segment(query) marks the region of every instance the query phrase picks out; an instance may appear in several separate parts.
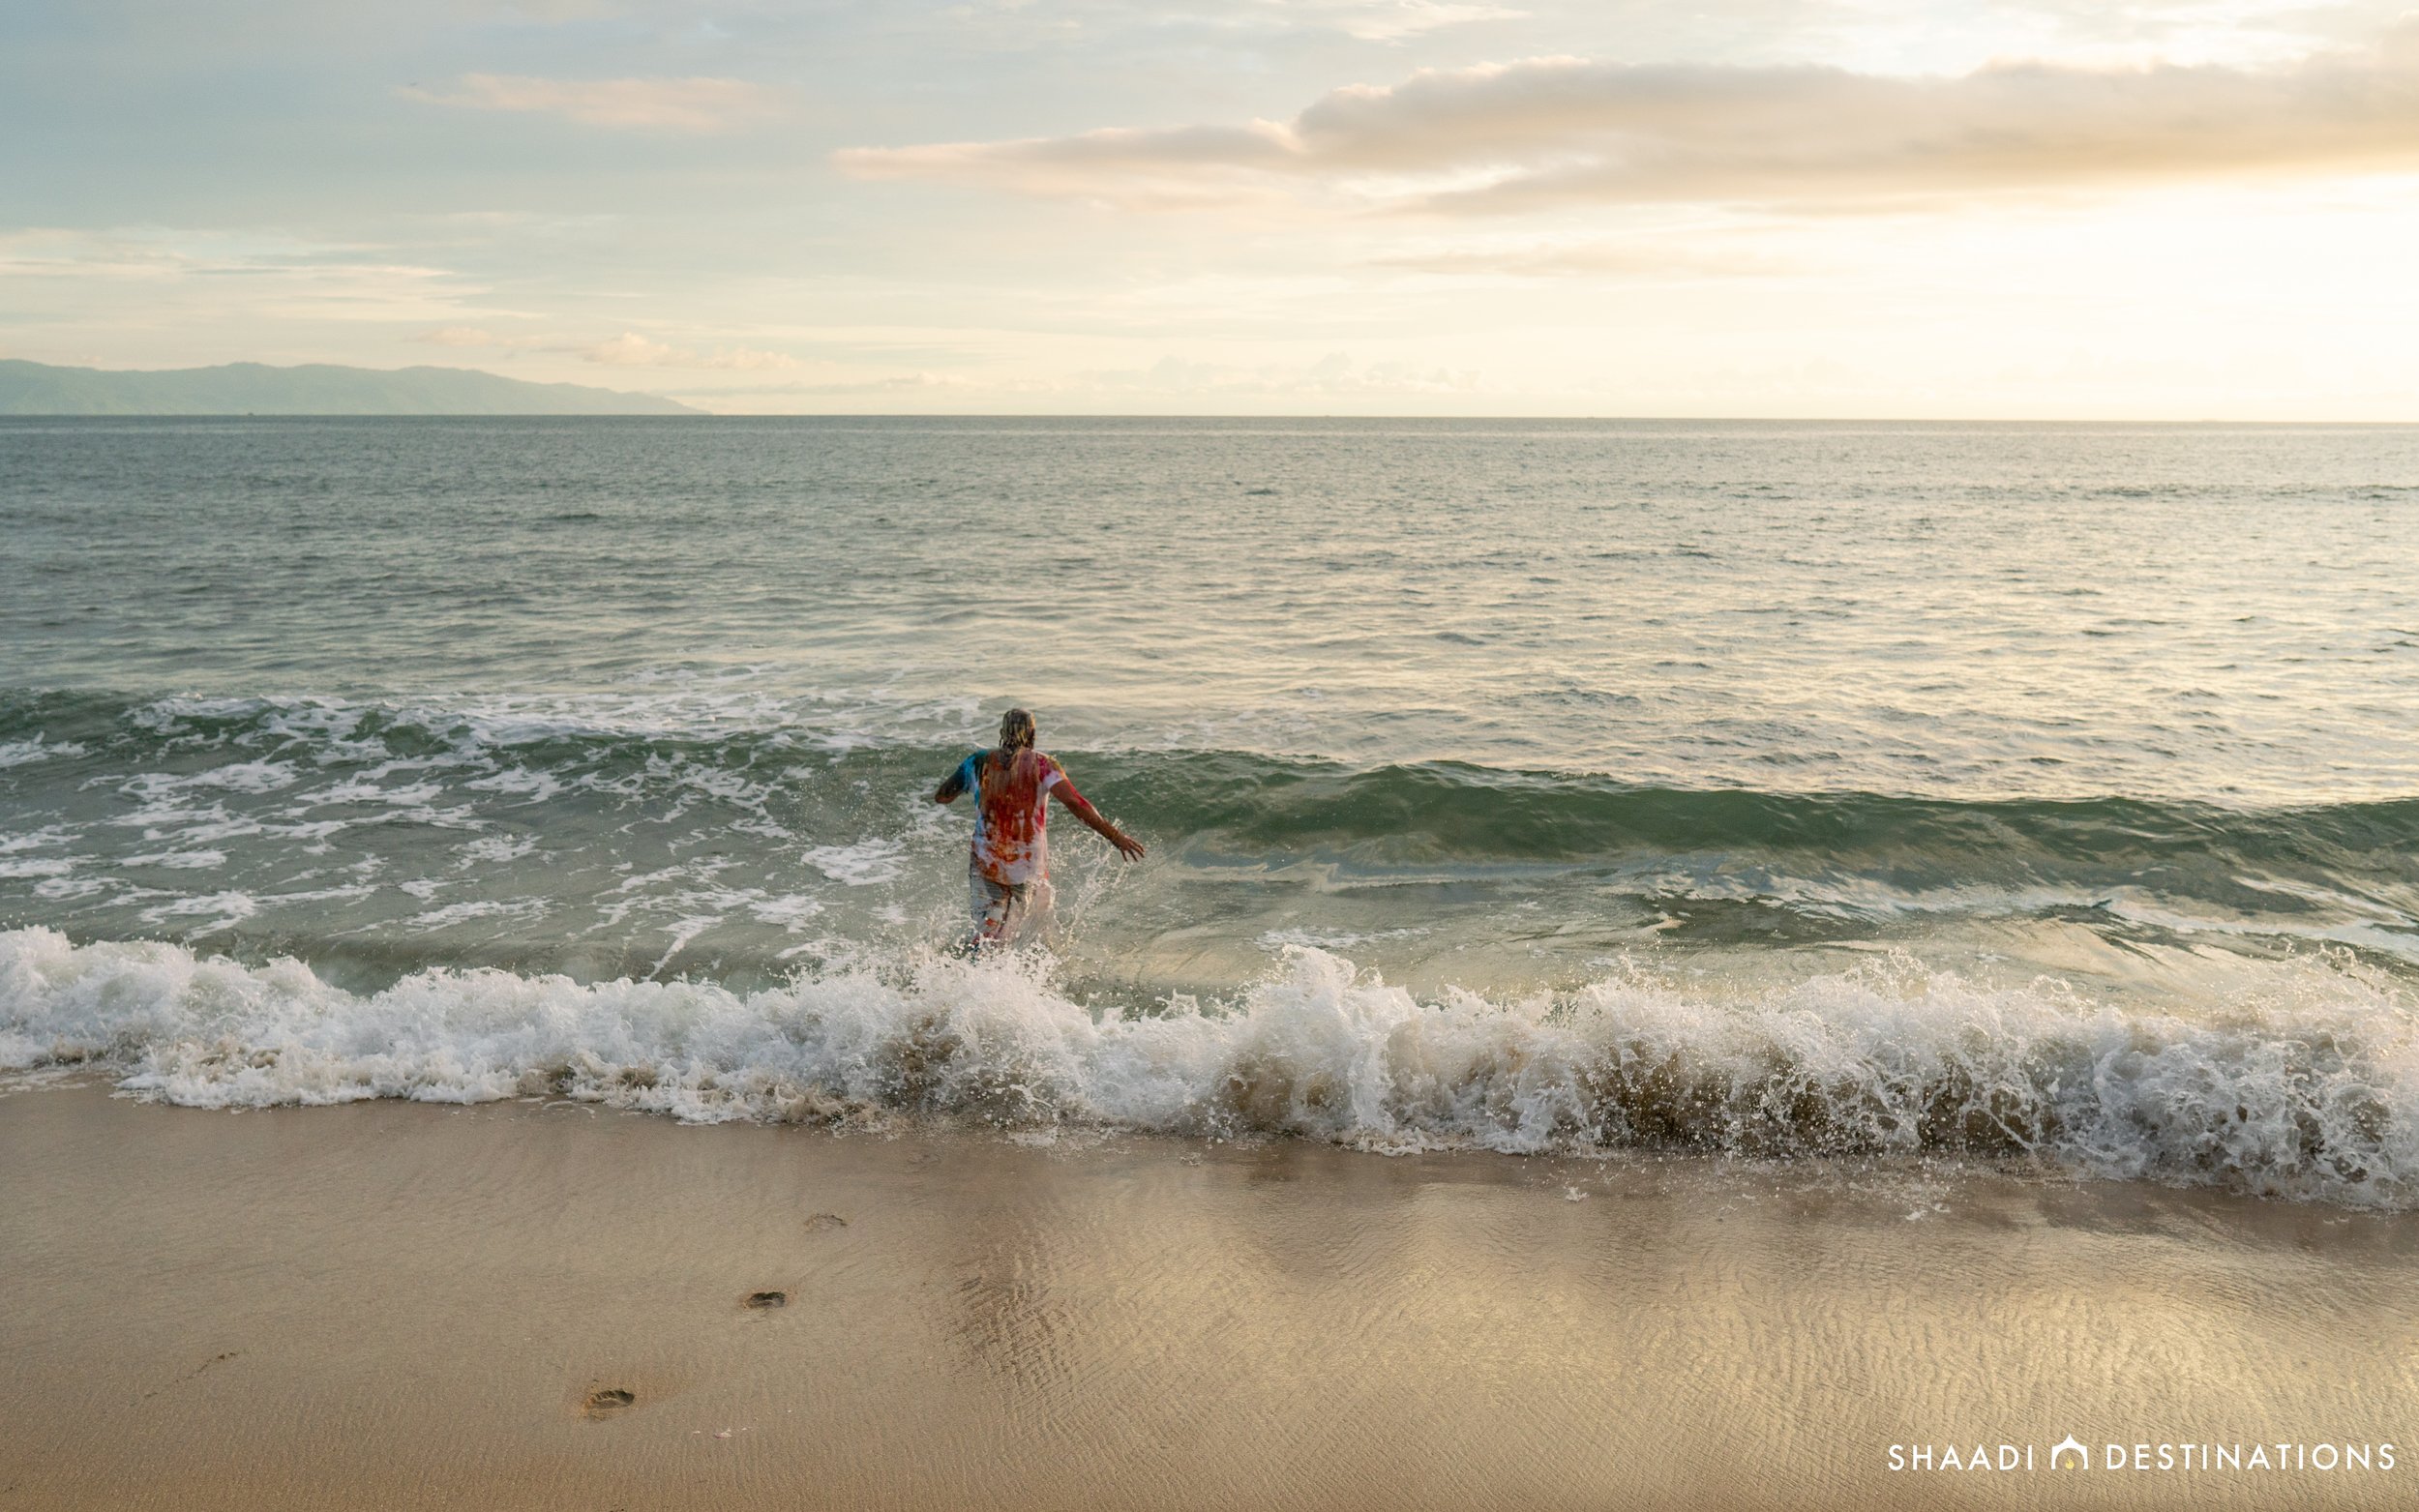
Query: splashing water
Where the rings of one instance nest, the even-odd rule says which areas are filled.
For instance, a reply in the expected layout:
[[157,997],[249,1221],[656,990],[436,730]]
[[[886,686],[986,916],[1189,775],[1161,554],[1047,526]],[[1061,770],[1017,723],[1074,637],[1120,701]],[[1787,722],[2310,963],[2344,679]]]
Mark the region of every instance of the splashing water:
[[2363,1205],[2405,1206],[2419,1167],[2419,1035],[2410,1010],[2348,975],[2309,974],[2297,992],[2209,1023],[2082,1001],[2054,988],[1986,990],[1902,959],[1803,980],[1752,1001],[1716,1006],[1634,967],[1568,993],[1501,1003],[1459,993],[1426,1003],[1321,949],[1292,949],[1281,970],[1226,1003],[1175,998],[1151,1013],[1092,1012],[1057,990],[1046,956],[972,964],[932,954],[887,965],[846,964],[749,994],[697,982],[582,984],[491,970],[420,972],[370,996],[336,990],[292,961],[253,968],[163,944],[73,945],[51,930],[0,934],[0,1066],[20,1070],[102,1057],[123,1068],[125,1088],[201,1108],[332,1103],[382,1096],[463,1103],[548,1093],[692,1119],[834,1120],[889,1110],[1017,1125],[1067,1123],[1187,1135],[1292,1134],[1387,1151],[1467,1147],[1511,1152],[1674,1146],[1777,1157],[1956,1152],[2079,1175],[2150,1178]]

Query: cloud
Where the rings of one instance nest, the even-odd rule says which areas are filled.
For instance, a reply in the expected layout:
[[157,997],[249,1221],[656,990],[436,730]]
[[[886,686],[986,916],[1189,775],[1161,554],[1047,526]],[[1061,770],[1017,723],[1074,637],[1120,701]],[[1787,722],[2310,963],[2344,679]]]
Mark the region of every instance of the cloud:
[[1025,40],[1038,34],[1059,38],[1107,36],[1133,29],[1161,33],[1180,32],[1253,39],[1307,33],[1338,33],[1366,42],[1395,43],[1463,24],[1525,19],[1531,13],[1478,0],[1168,0],[1139,7],[1130,0],[971,0],[941,13],[955,29],[971,21],[988,21],[1016,30]]
[[498,337],[481,328],[456,325],[437,328],[424,333],[412,340],[431,344],[451,347],[479,347],[502,344]]
[[843,150],[833,158],[841,171],[862,179],[922,179],[1160,209],[1314,194],[1362,206],[1482,215],[1564,206],[1678,201],[1851,206],[2028,191],[2280,173],[2318,174],[2419,168],[2419,27],[2404,27],[2371,49],[2317,54],[2268,70],[2165,65],[2124,69],[2006,62],[1954,76],[1895,76],[1816,66],[1632,65],[1566,57],[1419,73],[1396,86],[1355,85],[1330,92],[1287,122],[1102,130],[1062,137]]
[[1489,4],[1440,3],[1436,0],[1344,0],[1311,7],[1287,7],[1290,13],[1305,10],[1335,29],[1361,41],[1396,42],[1447,27],[1485,21],[1520,19],[1529,13]]
[[777,114],[782,102],[777,91],[738,79],[704,77],[643,79],[561,80],[528,76],[475,74],[463,75],[458,88],[446,93],[414,84],[398,91],[406,98],[430,104],[464,108],[552,114],[593,126],[700,133],[732,130]]
[[706,355],[656,341],[634,333],[625,333],[614,339],[581,350],[579,354],[585,362],[602,365],[698,369],[768,370],[797,367],[797,359],[781,353],[744,347],[718,348]]
[[490,290],[448,268],[398,259],[398,250],[370,243],[317,243],[274,233],[163,227],[105,229],[37,227],[0,233],[0,288],[44,289],[27,315],[0,308],[0,325],[32,317],[49,325],[65,321],[72,308],[90,320],[96,308],[110,324],[131,320],[129,300],[140,301],[163,325],[171,322],[161,311],[177,310],[185,319],[235,317],[254,322],[282,319],[433,325],[461,321]]
[[1692,282],[1719,279],[1782,277],[1804,272],[1801,264],[1771,256],[1708,247],[1685,238],[1673,242],[1640,238],[1622,242],[1550,240],[1421,248],[1370,258],[1369,265],[1431,274],[1491,276],[1523,279],[1619,277],[1645,281]]

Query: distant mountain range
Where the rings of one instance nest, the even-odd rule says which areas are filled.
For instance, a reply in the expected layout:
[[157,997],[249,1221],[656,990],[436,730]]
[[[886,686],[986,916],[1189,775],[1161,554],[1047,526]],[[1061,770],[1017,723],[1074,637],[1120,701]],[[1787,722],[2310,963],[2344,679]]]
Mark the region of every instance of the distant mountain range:
[[325,365],[275,367],[253,363],[170,371],[108,371],[0,359],[0,416],[193,415],[692,415],[702,412],[664,398],[563,383],[533,383],[470,370],[420,366],[390,371]]

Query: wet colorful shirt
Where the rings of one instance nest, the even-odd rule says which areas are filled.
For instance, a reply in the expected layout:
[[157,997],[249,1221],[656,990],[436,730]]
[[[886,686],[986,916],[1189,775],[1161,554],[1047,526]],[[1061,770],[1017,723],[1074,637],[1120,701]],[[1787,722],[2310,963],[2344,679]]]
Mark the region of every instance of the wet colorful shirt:
[[994,762],[992,751],[978,751],[965,758],[943,787],[952,796],[965,791],[976,794],[976,822],[972,845],[972,865],[976,873],[993,881],[1015,886],[1047,875],[1046,826],[1048,794],[1062,784],[1068,798],[1078,795],[1054,758],[1029,748],[1020,750],[1005,763]]

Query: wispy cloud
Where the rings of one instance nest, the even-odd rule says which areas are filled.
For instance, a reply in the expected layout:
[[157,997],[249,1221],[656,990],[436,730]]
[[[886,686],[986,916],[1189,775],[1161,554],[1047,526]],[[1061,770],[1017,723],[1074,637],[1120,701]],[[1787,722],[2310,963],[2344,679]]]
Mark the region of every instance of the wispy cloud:
[[607,366],[745,370],[773,370],[797,367],[796,359],[782,353],[745,347],[721,347],[709,353],[700,353],[654,341],[627,331],[619,337],[581,350],[580,355],[589,363]]
[[142,291],[142,298],[241,311],[248,318],[305,318],[339,321],[459,321],[467,303],[489,292],[449,268],[398,258],[397,250],[373,244],[324,244],[268,234],[149,227],[92,231],[57,227],[0,231],[0,283],[40,282],[63,291],[41,300],[45,307],[60,308],[72,289]]
[[482,328],[454,325],[433,329],[412,339],[423,343],[451,347],[483,347],[504,344],[500,338]]
[[1305,12],[1347,35],[1365,41],[1396,42],[1445,28],[1478,22],[1523,18],[1527,12],[1485,3],[1452,3],[1448,0],[1331,0],[1328,3],[1310,6],[1291,5],[1284,9],[1297,15]]
[[1717,279],[1783,277],[1804,272],[1802,265],[1777,257],[1706,245],[1701,239],[1682,235],[1623,240],[1527,240],[1415,248],[1369,258],[1370,266],[1443,275],[1535,279],[1615,277],[1649,282],[1698,282]]
[[1954,76],[1899,76],[1811,66],[1632,65],[1566,57],[1419,73],[1396,86],[1355,85],[1330,92],[1288,122],[1101,130],[1071,136],[841,151],[834,163],[856,178],[925,179],[1155,209],[1314,193],[1366,206],[1483,215],[1578,204],[1668,201],[1843,205],[2104,185],[2282,173],[2337,173],[2419,167],[2419,27],[2403,27],[2368,49],[2319,54],[2271,69],[2195,67],[2089,68],[2042,62],[1997,64]]
[[573,80],[472,73],[448,91],[410,84],[400,91],[404,97],[433,104],[473,109],[550,114],[589,125],[612,128],[699,133],[728,132],[777,115],[783,100],[777,91],[744,80],[709,77]]
[[1139,5],[1132,0],[969,0],[942,14],[958,26],[972,21],[1013,26],[1027,37],[1038,33],[1060,39],[1097,38],[1134,29],[1257,38],[1310,33],[1340,33],[1365,42],[1394,43],[1471,23],[1523,19],[1531,13],[1482,0],[1164,0]]

